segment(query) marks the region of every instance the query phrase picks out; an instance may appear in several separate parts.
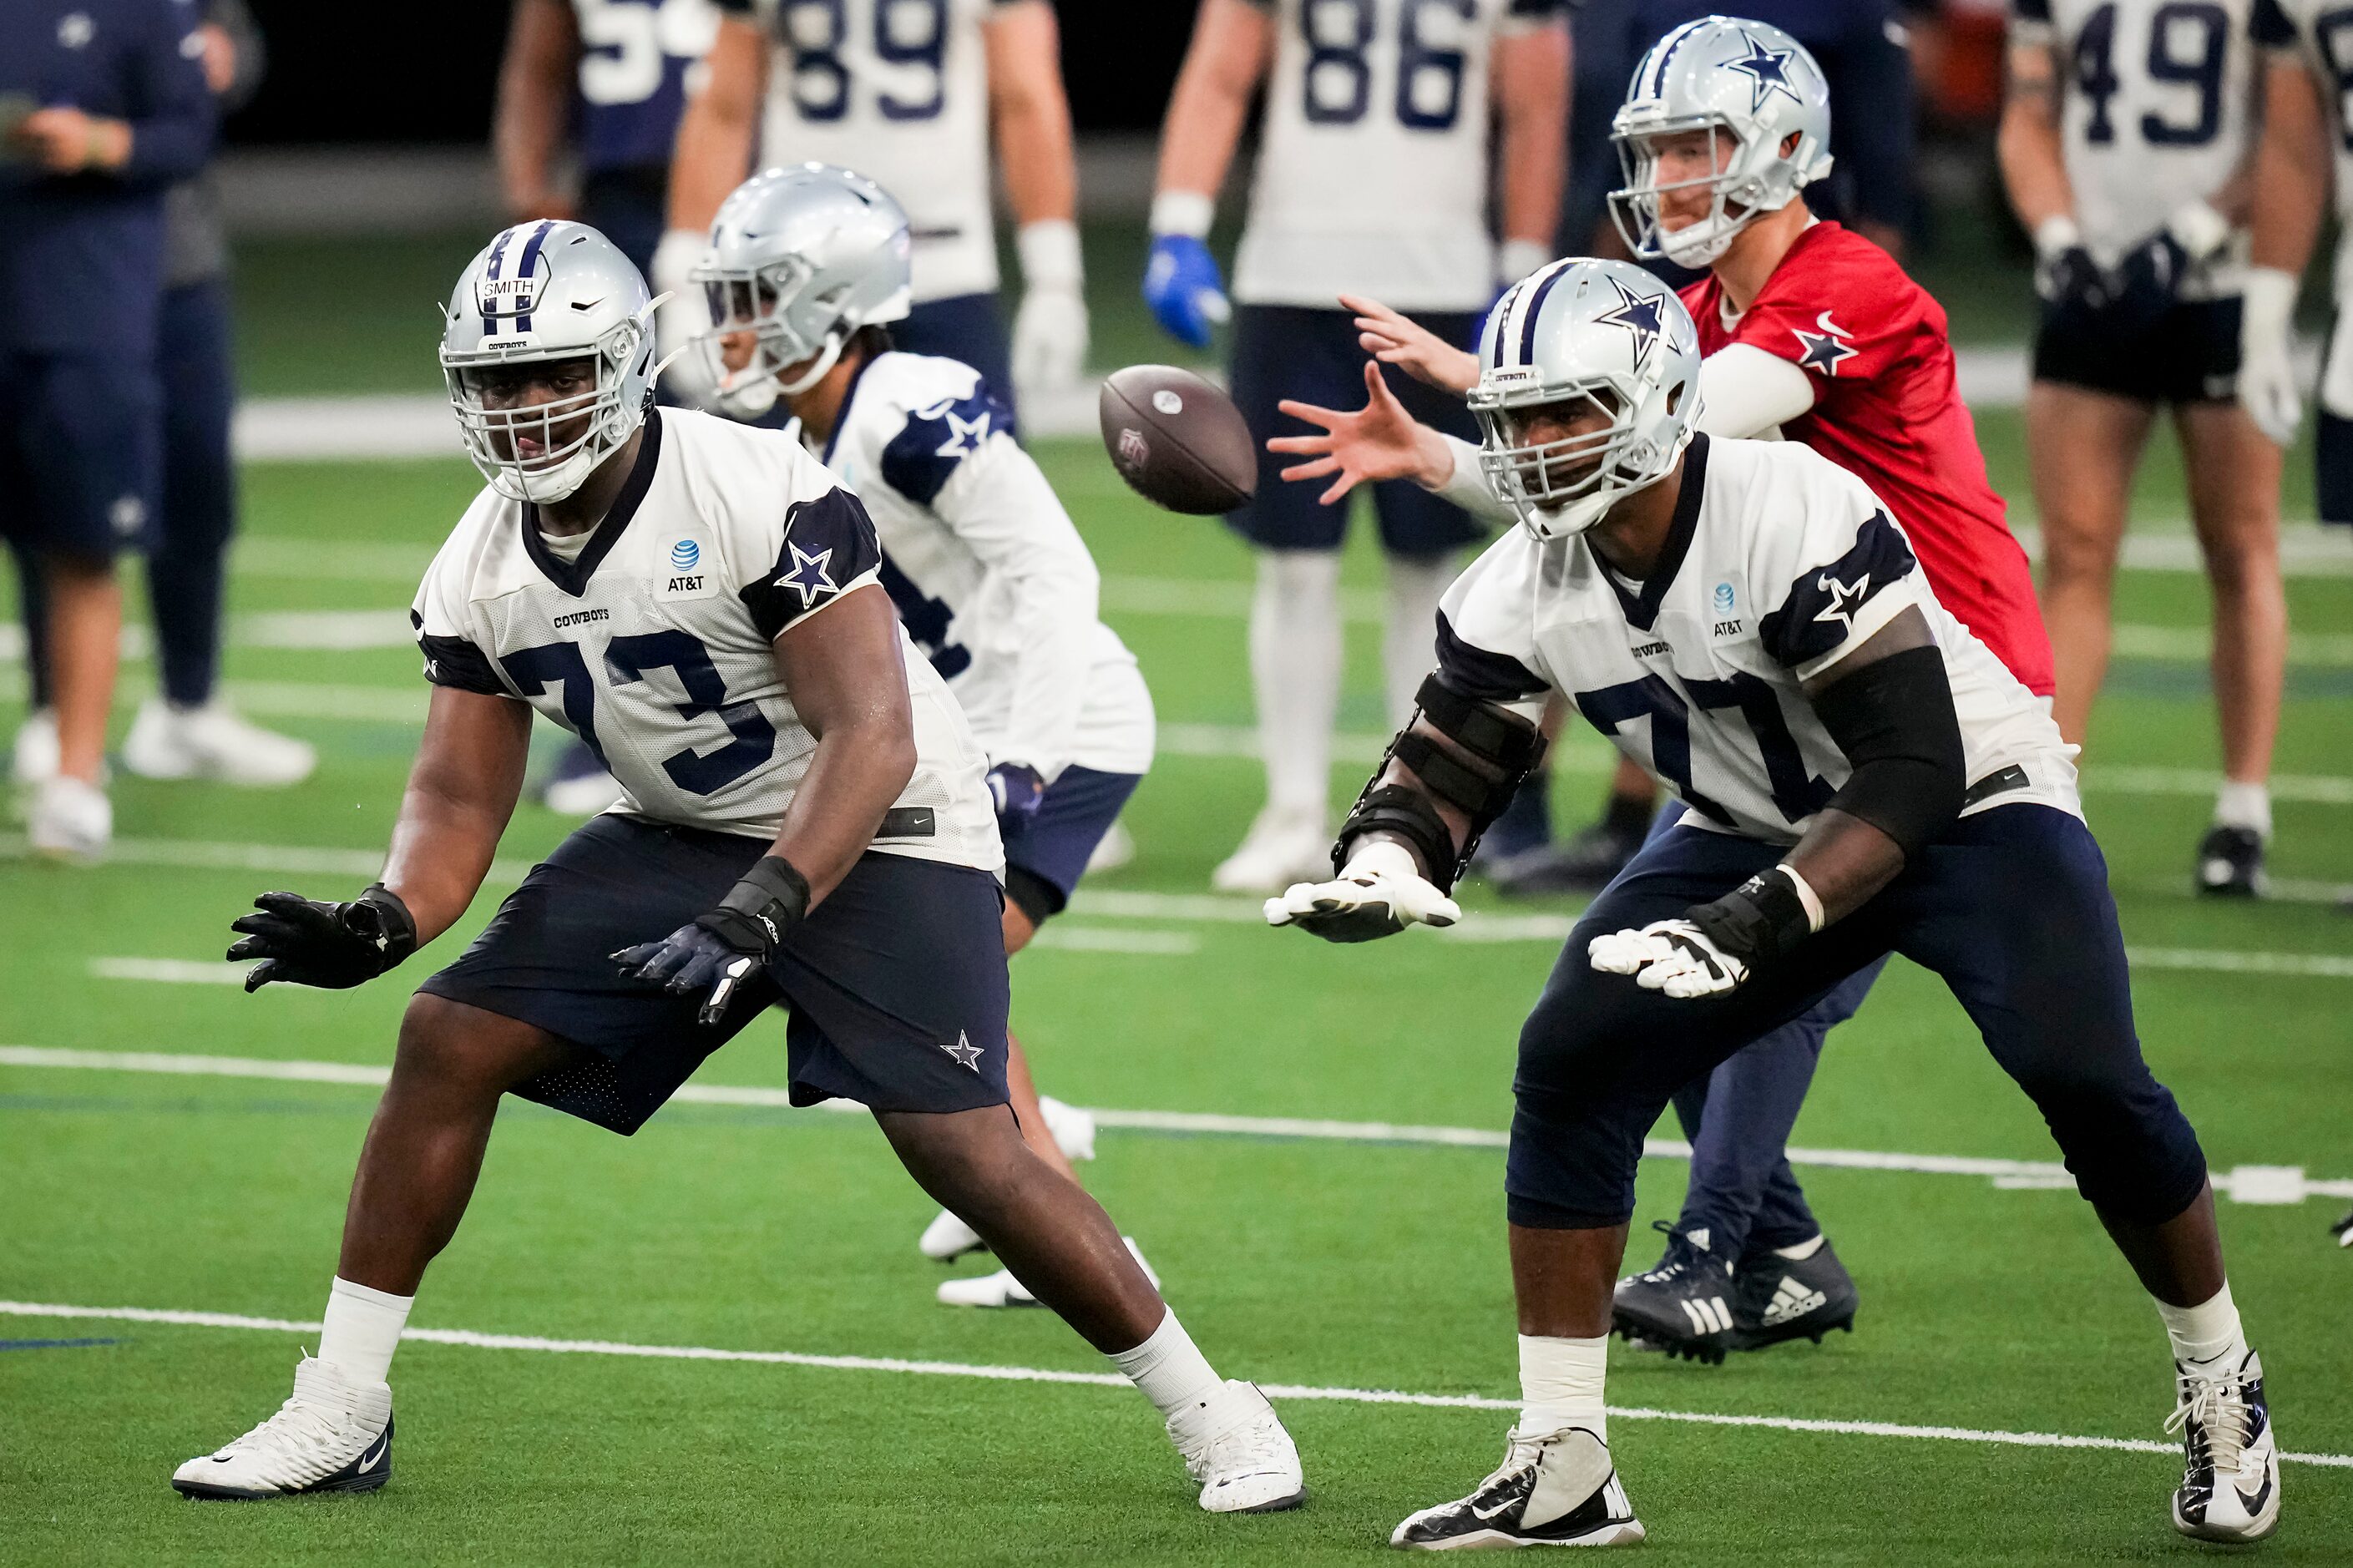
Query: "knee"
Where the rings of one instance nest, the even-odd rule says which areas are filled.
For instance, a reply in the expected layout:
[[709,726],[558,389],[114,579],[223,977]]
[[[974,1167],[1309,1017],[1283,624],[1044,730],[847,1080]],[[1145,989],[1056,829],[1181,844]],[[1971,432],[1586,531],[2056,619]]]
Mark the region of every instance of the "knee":
[[995,1107],[981,1110],[952,1113],[877,1112],[876,1119],[909,1173],[934,1198],[961,1214],[974,1197],[1005,1184],[1019,1158],[1029,1157],[1008,1107]]
[[2042,546],[2042,571],[2047,584],[2055,587],[2093,587],[2105,591],[2112,583],[2116,567],[2117,544],[2110,531],[2080,519],[2063,522],[2056,511],[2045,515]]
[[501,1035],[528,1028],[473,1006],[422,991],[412,996],[398,1030],[392,1088],[407,1093],[423,1089],[495,1097],[536,1071],[538,1062],[523,1062]]
[[2216,597],[2240,597],[2266,590],[2279,592],[2282,584],[2276,539],[2257,529],[2232,527],[2201,542],[2206,574]]

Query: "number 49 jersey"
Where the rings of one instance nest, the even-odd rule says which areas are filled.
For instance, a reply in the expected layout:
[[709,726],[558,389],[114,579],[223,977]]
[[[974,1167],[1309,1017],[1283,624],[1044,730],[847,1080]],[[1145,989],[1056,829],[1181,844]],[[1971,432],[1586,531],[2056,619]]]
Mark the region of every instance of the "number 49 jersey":
[[[617,811],[644,819],[771,839],[817,750],[781,677],[771,644],[779,634],[878,579],[879,544],[863,506],[786,433],[757,430],[700,413],[663,408],[649,413],[638,457],[618,500],[571,563],[548,547],[531,506],[483,490],[433,561],[413,607],[427,679],[436,684],[524,701],[590,745],[627,792]],[[911,809],[903,834],[874,842],[875,850],[997,870],[1003,863],[980,751],[952,696],[902,632],[897,660],[872,672],[875,681],[904,682],[910,693],[918,762],[896,805]]]
[[[2011,41],[2052,46],[2060,71],[2063,156],[2079,226],[2095,258],[2110,264],[2156,231],[2181,203],[2212,197],[2240,166],[2250,144],[2254,106],[2254,51],[2249,37],[2250,0],[2012,0]],[[2201,298],[2237,292],[2245,253],[2244,235],[2236,237],[2221,266],[2184,281],[2182,297]]]
[[1687,451],[1676,511],[1660,564],[1648,582],[1631,584],[1610,572],[1581,537],[1540,542],[1516,528],[1487,550],[1444,595],[1439,622],[1440,677],[1458,691],[1537,717],[1546,689],[1559,689],[1623,753],[1673,787],[1698,826],[1775,843],[1794,843],[1852,771],[1805,696],[1801,683],[1827,672],[1908,607],[1923,613],[1941,651],[1960,725],[1972,810],[2028,801],[2081,815],[2072,755],[2044,706],[1936,601],[1902,531],[1862,481],[1801,444],[1696,437]]

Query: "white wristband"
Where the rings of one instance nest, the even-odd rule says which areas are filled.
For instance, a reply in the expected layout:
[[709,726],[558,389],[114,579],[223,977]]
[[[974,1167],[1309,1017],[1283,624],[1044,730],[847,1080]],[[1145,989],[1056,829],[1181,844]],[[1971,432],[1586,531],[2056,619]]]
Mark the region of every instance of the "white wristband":
[[2284,341],[2288,333],[2300,285],[2297,276],[2277,268],[2256,267],[2248,270],[2243,284],[2244,335],[2249,342],[2261,342],[2274,338]]
[[1014,237],[1024,280],[1027,287],[1076,290],[1082,287],[1083,279],[1082,258],[1079,233],[1072,220],[1047,219],[1022,225]]
[[1344,879],[1365,875],[1427,879],[1415,863],[1411,852],[1403,845],[1392,839],[1372,839],[1365,842],[1354,851],[1341,875]]
[[2204,200],[2192,200],[2177,208],[2167,220],[2167,228],[2192,259],[2204,259],[2221,250],[2230,240],[2232,226],[2226,218]]
[[1214,216],[1214,197],[1203,193],[1172,189],[1157,192],[1152,205],[1149,221],[1150,231],[1154,236],[1175,235],[1201,238],[1208,234]]
[[1545,242],[1529,238],[1506,238],[1499,247],[1497,260],[1498,282],[1506,285],[1514,283],[1533,273],[1553,259],[1552,247]]
[[1810,933],[1819,933],[1825,924],[1825,911],[1820,899],[1806,879],[1791,866],[1784,862],[1775,868],[1787,878],[1792,886],[1806,914]]
[[2066,215],[2053,215],[2042,221],[2034,230],[2032,241],[2037,257],[2048,260],[2081,244],[2081,232],[2074,220]]

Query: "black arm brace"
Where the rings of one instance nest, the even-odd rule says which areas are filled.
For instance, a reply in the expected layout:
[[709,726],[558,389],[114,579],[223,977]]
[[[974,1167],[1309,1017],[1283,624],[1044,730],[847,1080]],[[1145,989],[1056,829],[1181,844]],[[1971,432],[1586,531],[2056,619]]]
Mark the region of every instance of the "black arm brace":
[[1907,648],[1872,663],[1828,686],[1811,699],[1815,713],[1852,763],[1852,775],[1827,805],[1873,825],[1895,841],[1909,860],[1961,812],[1967,784],[1965,754],[1949,682],[1937,647]]
[[[1340,831],[1333,854],[1335,871],[1344,867],[1354,838],[1376,830],[1394,834],[1414,847],[1435,885],[1449,891],[1466,867],[1482,834],[1508,805],[1522,781],[1539,764],[1547,744],[1537,729],[1486,703],[1455,692],[1432,673],[1418,690],[1416,716],[1479,762],[1498,772],[1492,779],[1409,726],[1396,737]],[[1433,797],[1470,817],[1470,833],[1458,852],[1448,826],[1430,801]],[[1422,788],[1379,783],[1391,760],[1401,762],[1419,777]]]

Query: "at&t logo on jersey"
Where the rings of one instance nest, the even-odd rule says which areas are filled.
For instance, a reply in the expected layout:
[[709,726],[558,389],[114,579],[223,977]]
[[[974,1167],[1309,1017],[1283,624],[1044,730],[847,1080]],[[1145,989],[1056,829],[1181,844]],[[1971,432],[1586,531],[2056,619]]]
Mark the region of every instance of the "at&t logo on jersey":
[[682,572],[690,571],[696,565],[701,552],[699,545],[692,539],[680,541],[673,544],[670,552],[670,565],[676,570]]
[[713,590],[709,570],[700,568],[706,546],[696,538],[678,538],[666,552],[666,563],[669,570],[660,596],[666,599],[704,596]]
[[1733,614],[1736,606],[1736,593],[1731,581],[1722,581],[1714,587],[1711,603],[1716,618],[1713,626],[1713,635],[1719,637],[1735,636],[1742,632],[1744,623]]

